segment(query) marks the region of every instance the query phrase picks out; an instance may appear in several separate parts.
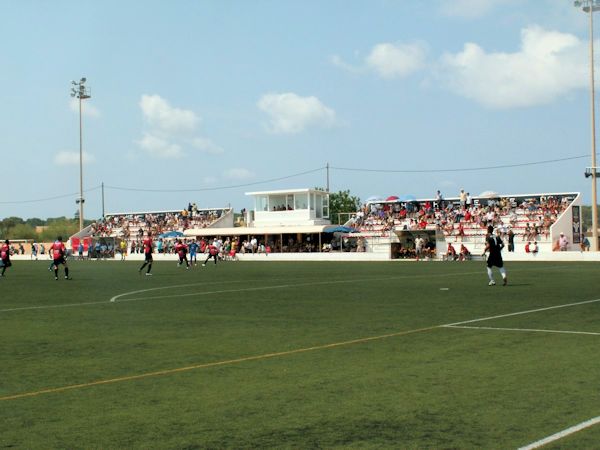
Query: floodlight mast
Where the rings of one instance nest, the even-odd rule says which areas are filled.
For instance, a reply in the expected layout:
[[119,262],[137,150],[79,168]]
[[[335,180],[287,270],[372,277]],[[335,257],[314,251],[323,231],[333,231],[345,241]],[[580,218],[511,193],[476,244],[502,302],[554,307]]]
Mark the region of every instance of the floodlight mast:
[[79,82],[72,81],[71,96],[77,98],[79,101],[79,165],[80,171],[79,175],[80,187],[80,195],[76,202],[79,206],[79,230],[81,231],[84,227],[84,211],[83,206],[84,202],[83,191],[83,136],[82,127],[82,100],[91,98],[89,89],[84,86],[87,78],[82,77]]
[[590,175],[592,179],[592,236],[591,251],[598,251],[598,225],[597,190],[596,149],[595,111],[595,97],[594,74],[594,48],[593,13],[600,10],[600,0],[574,0],[574,6],[582,9],[585,12],[589,14],[589,47],[590,69],[590,112],[591,134],[591,168]]

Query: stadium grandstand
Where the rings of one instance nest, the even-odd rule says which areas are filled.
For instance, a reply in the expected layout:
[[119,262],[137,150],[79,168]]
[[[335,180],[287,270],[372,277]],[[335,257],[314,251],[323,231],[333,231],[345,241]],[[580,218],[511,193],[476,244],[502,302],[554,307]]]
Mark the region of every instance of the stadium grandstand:
[[[485,247],[486,227],[491,224],[505,243],[505,259],[522,259],[537,255],[550,255],[555,251],[581,252],[585,237],[581,225],[581,195],[575,192],[524,194],[501,194],[486,192],[476,196],[453,197],[444,199],[404,197],[371,198],[341,226],[331,225],[328,216],[328,195],[324,191],[305,189],[295,190],[247,193],[254,197],[254,206],[235,222],[233,210],[229,207],[199,209],[193,204],[182,210],[112,213],[71,237],[71,246],[75,252],[80,240],[84,240],[86,250],[100,245],[115,249],[123,239],[128,252],[135,253],[144,235],[149,232],[158,239],[163,238],[167,241],[175,237],[191,240],[227,240],[236,244],[238,253],[256,253],[248,248],[249,241],[256,240],[258,248],[269,248],[269,253],[289,255],[282,259],[306,258],[305,253],[311,253],[313,258],[319,259],[318,253],[325,259],[416,259],[416,244],[420,236],[425,244],[424,256],[429,259],[446,259],[449,245],[455,248],[459,257],[461,246],[467,252],[464,256],[480,257]],[[567,245],[559,249],[558,241],[563,235]],[[535,252],[528,251],[535,241]]]
[[388,237],[392,257],[414,257],[414,242],[417,236],[422,236],[426,241],[435,242],[436,257],[442,259],[449,245],[464,245],[472,255],[480,255],[485,247],[486,227],[491,224],[506,243],[505,253],[523,254],[528,252],[528,244],[535,242],[539,253],[545,253],[559,250],[558,241],[562,232],[569,244],[561,250],[580,251],[584,238],[581,226],[581,203],[579,193],[505,194],[487,192],[475,197],[456,197],[445,199],[403,199],[393,196],[384,199],[371,199],[344,224],[359,230],[358,236],[367,237],[367,242],[380,242]]

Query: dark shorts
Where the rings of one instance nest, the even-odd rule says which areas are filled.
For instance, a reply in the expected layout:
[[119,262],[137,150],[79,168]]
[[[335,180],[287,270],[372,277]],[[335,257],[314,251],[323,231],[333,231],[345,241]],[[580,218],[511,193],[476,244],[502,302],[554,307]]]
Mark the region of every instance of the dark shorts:
[[53,260],[53,264],[58,267],[60,264],[66,265],[66,261],[64,257],[62,255],[61,257]]
[[500,268],[504,267],[503,266],[503,261],[501,256],[490,255],[487,260],[487,267],[490,268],[494,266]]
[[2,266],[5,267],[10,267],[12,264],[9,257],[6,258],[1,260]]
[[145,262],[151,262],[153,261],[152,254],[153,253],[145,253]]

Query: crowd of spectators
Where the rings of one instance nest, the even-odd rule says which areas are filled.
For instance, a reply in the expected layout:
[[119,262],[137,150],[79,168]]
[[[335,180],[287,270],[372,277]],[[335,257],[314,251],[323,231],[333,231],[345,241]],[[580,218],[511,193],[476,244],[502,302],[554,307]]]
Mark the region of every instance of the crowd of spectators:
[[118,236],[131,241],[141,241],[144,234],[151,233],[154,237],[169,231],[183,231],[190,228],[207,228],[226,213],[228,209],[198,210],[194,203],[181,211],[171,212],[145,213],[110,215],[105,216],[103,220],[93,223],[91,233],[92,237],[101,237]]
[[514,234],[521,236],[522,241],[533,241],[542,236],[548,238],[551,226],[570,203],[570,199],[566,197],[542,196],[519,199],[505,197],[472,199],[468,194],[455,200],[446,201],[442,199],[404,202],[396,201],[365,204],[354,216],[348,224],[363,232],[373,232],[380,235],[385,235],[393,230],[415,231],[420,230],[434,230],[442,232],[447,236],[455,236],[458,241],[469,235],[483,236],[488,225],[493,225],[504,239],[511,229]]

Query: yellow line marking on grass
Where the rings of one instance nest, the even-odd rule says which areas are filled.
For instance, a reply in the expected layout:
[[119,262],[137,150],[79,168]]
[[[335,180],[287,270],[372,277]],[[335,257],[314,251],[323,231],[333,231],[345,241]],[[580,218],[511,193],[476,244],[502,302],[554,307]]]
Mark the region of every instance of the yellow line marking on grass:
[[241,363],[251,361],[255,361],[298,354],[307,352],[334,348],[356,344],[360,344],[372,341],[418,333],[432,330],[440,328],[438,325],[428,327],[369,337],[334,343],[315,346],[287,351],[277,352],[222,361],[200,364],[172,369],[168,369],[135,375],[126,376],[103,380],[99,380],[91,382],[46,389],[0,397],[0,401],[5,401],[37,396],[96,386],[148,378],[173,374],[195,370],[210,368]]
[[563,330],[534,329],[522,328],[512,328],[490,327],[464,326],[454,325],[449,326],[445,326],[444,328],[470,329],[483,330],[513,331],[522,332],[529,332],[552,333],[565,334],[588,335],[593,335],[600,336],[600,332],[569,331]]
[[421,332],[429,331],[440,328],[452,328],[462,324],[513,316],[523,314],[599,302],[600,299],[591,300],[555,306],[505,314],[459,322],[449,324],[437,325],[416,329],[387,334],[383,335],[357,339],[335,343],[321,345],[287,351],[271,353],[217,362],[198,364],[190,366],[121,377],[110,379],[46,389],[0,397],[0,401],[4,401],[36,396],[101,385],[148,378],[152,377],[172,374],[194,370],[221,366],[291,355],[312,351],[335,348],[349,345],[362,343],[394,337],[398,337]]
[[600,416],[598,416],[571,427],[547,437],[523,447],[520,447],[519,450],[532,450],[536,449],[563,438],[567,436],[600,423]]

